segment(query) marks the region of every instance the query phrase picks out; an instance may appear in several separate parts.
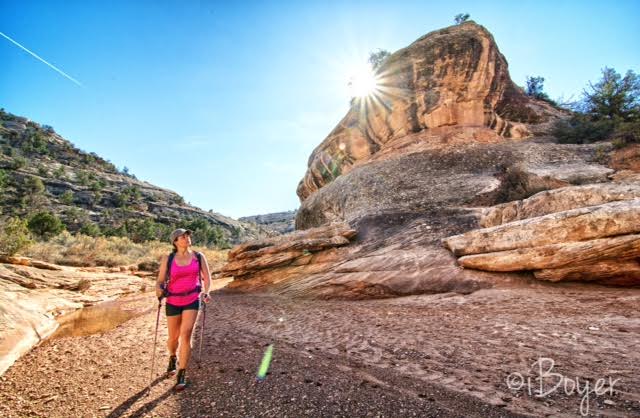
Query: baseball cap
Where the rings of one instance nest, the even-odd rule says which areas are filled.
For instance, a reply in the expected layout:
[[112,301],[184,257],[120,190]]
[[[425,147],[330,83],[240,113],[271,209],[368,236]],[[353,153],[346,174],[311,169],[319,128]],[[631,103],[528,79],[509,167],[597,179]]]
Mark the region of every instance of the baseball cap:
[[173,242],[179,237],[185,234],[187,234],[191,235],[192,233],[192,231],[188,229],[178,228],[171,233],[170,238],[171,243],[175,243]]

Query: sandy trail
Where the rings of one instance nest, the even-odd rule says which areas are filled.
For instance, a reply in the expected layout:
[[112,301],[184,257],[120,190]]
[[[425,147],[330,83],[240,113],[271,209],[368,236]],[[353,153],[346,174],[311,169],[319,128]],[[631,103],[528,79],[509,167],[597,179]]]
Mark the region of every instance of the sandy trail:
[[[581,389],[588,380],[592,386],[601,378],[607,384],[582,403],[583,412],[601,416],[640,416],[640,289],[617,289],[594,286],[561,285],[484,290],[470,295],[444,294],[358,302],[289,300],[268,295],[217,295],[207,311],[207,324],[201,369],[194,360],[189,371],[191,386],[180,395],[172,392],[173,379],[161,379],[160,373],[166,366],[164,317],[159,334],[157,376],[148,396],[143,392],[149,380],[155,313],[153,296],[133,298],[128,304],[151,307],[151,311],[103,334],[56,339],[42,344],[20,360],[0,379],[0,415],[9,417],[28,416],[77,417],[156,416],[345,416],[512,416],[516,415],[579,416],[583,395],[569,391],[577,378]],[[270,373],[264,382],[256,383],[255,374],[266,346],[273,343],[275,348]],[[543,381],[545,396],[534,396],[541,386],[536,361],[546,357],[545,371],[553,360],[553,374]],[[565,378],[561,387],[550,392],[561,375]],[[507,377],[517,378],[520,373],[524,381],[510,380],[512,388],[507,386]],[[531,378],[532,393],[528,393],[527,377]]]

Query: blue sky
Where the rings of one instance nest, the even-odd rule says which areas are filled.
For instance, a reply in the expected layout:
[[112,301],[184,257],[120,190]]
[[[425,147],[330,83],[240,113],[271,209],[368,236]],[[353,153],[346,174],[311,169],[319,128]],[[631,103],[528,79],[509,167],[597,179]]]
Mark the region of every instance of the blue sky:
[[82,149],[100,154],[121,168],[125,166],[140,179],[176,191],[193,205],[234,217],[294,209],[299,205],[295,190],[306,169],[308,157],[348,110],[349,94],[346,86],[353,67],[367,60],[369,52],[381,48],[393,51],[404,47],[426,33],[452,24],[454,15],[465,12],[492,32],[508,62],[512,79],[522,86],[527,75],[542,75],[551,98],[578,96],[588,82],[597,80],[604,65],[623,73],[630,69],[640,73],[640,24],[640,1],[400,1],[273,1],[269,2],[161,1],[0,1],[0,31],[83,84],[79,86],[0,36],[0,106],[8,111],[54,127],[56,131]]

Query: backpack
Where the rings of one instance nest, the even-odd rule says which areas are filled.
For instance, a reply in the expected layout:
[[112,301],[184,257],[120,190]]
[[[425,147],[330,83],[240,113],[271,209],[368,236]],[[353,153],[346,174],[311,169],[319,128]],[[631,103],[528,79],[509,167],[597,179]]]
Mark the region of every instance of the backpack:
[[202,254],[196,251],[195,253],[198,263],[198,274],[199,284],[193,289],[189,291],[177,293],[170,293],[168,290],[169,280],[170,282],[171,267],[176,254],[175,251],[170,253],[168,257],[165,278],[163,286],[163,289],[165,297],[172,296],[186,296],[195,293],[200,293],[202,287],[201,266],[201,262]]

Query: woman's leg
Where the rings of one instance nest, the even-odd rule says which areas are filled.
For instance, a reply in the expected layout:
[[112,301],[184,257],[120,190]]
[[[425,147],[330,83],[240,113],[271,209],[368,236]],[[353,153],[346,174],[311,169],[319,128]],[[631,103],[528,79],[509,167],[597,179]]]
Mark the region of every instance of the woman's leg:
[[198,310],[194,309],[187,309],[182,312],[181,317],[180,331],[179,358],[179,369],[186,369],[190,358],[191,350],[191,337],[198,314]]
[[167,345],[170,356],[175,356],[177,351],[179,340],[182,319],[182,315],[173,315],[171,316],[167,316],[168,330],[168,338]]

